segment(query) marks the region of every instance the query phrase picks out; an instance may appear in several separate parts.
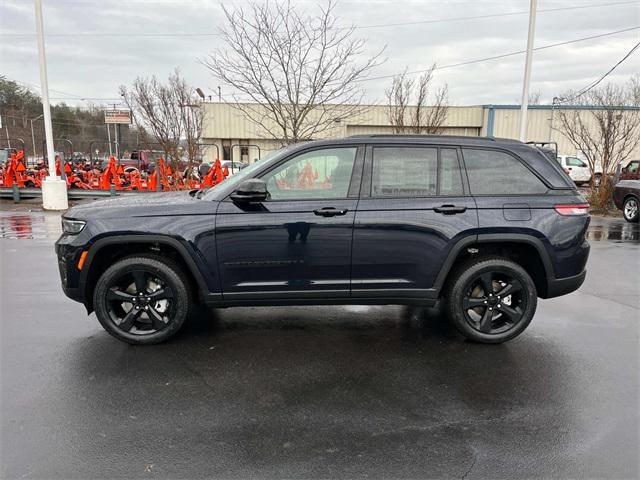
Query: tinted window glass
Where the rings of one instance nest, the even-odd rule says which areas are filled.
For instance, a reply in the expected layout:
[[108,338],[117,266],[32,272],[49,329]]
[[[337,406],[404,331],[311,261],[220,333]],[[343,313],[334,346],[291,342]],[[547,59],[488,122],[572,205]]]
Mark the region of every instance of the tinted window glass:
[[331,198],[346,198],[348,190],[356,154],[357,148],[337,148],[317,150],[299,155],[286,162],[262,177],[267,184],[267,188],[271,200],[279,200],[286,199],[295,200]]
[[454,149],[441,149],[440,168],[439,177],[440,175],[440,195],[462,195],[463,191],[461,173],[459,165],[457,151]]
[[587,167],[586,163],[575,157],[567,157],[567,161],[566,162],[567,166],[578,167]]
[[462,149],[472,194],[487,195],[516,194],[534,194],[546,192],[547,188],[532,172],[513,156],[503,152],[488,150]]
[[437,181],[436,177],[437,167],[437,148],[403,147],[379,147],[374,149],[373,158],[372,187],[372,196],[395,197],[420,196],[431,196],[436,195]]
[[638,162],[631,162],[628,167],[627,170],[629,173],[637,173],[639,169],[640,163]]

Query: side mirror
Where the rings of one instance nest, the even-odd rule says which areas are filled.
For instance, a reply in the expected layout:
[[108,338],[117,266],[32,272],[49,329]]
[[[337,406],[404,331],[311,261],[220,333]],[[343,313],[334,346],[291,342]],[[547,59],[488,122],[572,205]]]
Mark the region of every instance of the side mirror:
[[230,197],[234,203],[259,203],[265,201],[268,195],[266,183],[260,179],[255,178],[243,181],[231,195]]

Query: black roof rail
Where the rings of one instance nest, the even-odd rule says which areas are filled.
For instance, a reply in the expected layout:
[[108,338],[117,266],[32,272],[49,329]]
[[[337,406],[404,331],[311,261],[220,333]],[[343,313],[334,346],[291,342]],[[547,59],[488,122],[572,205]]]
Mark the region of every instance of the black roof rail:
[[423,138],[446,139],[480,140],[492,141],[496,141],[497,139],[493,137],[468,136],[460,135],[449,135],[427,134],[358,134],[349,136],[348,138]]

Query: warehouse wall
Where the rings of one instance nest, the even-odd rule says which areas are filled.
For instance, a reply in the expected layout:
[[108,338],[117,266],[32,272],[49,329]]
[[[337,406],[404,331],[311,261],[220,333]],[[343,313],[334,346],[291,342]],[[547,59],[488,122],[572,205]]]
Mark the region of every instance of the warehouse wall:
[[[589,108],[553,108],[549,105],[529,106],[528,112],[527,141],[557,142],[559,154],[581,156],[581,152],[560,132],[560,111],[573,114],[575,110],[584,119],[585,123],[595,129],[596,122]],[[481,136],[491,135],[496,137],[518,139],[520,132],[520,107],[515,105],[505,106],[490,106],[485,107],[483,114],[483,126],[480,133]],[[640,149],[636,149],[628,159],[640,158]],[[491,128],[491,110],[493,110],[493,128]]]
[[[234,161],[252,162],[281,147],[280,142],[268,138],[268,134],[260,127],[251,122],[242,111],[229,104],[209,102],[203,104],[204,112],[203,139],[204,143],[215,143],[219,149],[209,148],[205,153],[205,159],[211,161],[219,156],[222,160],[224,148],[239,144],[249,145],[247,154],[241,158],[241,148],[234,146],[230,152]],[[489,105],[483,106],[449,107],[447,118],[443,126],[443,134],[450,135],[479,136],[491,136],[515,139],[519,138],[520,112],[518,105]],[[335,125],[328,131],[318,134],[316,139],[333,138],[366,134],[390,134],[394,132],[387,119],[388,108],[386,105],[370,105],[362,107],[361,113],[353,118],[341,120],[338,113]],[[559,109],[546,105],[529,106],[527,141],[554,141],[558,143],[559,154],[580,155],[580,153],[559,130]],[[578,112],[589,120],[593,121],[588,109],[582,107]],[[629,157],[629,160],[640,158],[640,148]],[[267,127],[277,132],[277,125],[271,124]],[[410,108],[407,113],[407,118],[413,112]]]

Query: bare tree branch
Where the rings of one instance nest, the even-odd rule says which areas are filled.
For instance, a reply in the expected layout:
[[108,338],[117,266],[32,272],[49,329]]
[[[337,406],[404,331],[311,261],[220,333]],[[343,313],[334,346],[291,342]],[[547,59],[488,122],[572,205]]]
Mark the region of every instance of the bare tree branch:
[[147,129],[158,141],[173,164],[175,168],[180,157],[180,144],[183,139],[186,145],[186,152],[190,167],[199,155],[199,142],[202,130],[202,110],[198,102],[198,98],[193,88],[189,86],[176,69],[170,76],[166,84],[161,83],[155,76],[148,78],[137,77],[130,90],[124,86],[120,86],[120,91],[128,107],[132,110],[134,121],[139,128]]
[[222,6],[228,23],[220,32],[225,45],[215,50],[203,63],[214,76],[238,92],[230,103],[258,127],[262,135],[275,139],[285,144],[306,140],[335,128],[336,122],[348,120],[362,111],[360,105],[364,92],[359,80],[365,79],[371,69],[380,64],[381,52],[363,61],[358,61],[364,52],[365,41],[353,38],[354,28],[338,28],[333,13],[335,5],[332,0],[314,17],[304,15],[288,1],[279,0],[274,3],[249,2],[247,10],[241,7],[232,9]]
[[[640,112],[636,109],[624,109],[625,106],[637,106],[637,93],[632,79],[626,86],[619,86],[611,84],[590,90],[578,97],[570,92],[563,94],[561,98],[575,99],[579,98],[582,103],[589,106],[588,110],[575,109],[559,110],[560,127],[557,129],[567,137],[577,150],[583,152],[592,174],[592,204],[599,208],[606,208],[610,200],[611,187],[608,175],[612,174],[618,166],[627,159],[640,143]],[[598,186],[594,184],[595,174],[598,164],[603,170],[602,180]]]
[[[407,69],[401,74],[393,78],[391,86],[385,91],[388,105],[387,115],[395,133],[438,134],[442,132],[442,126],[446,120],[448,111],[448,89],[446,85],[436,90],[432,104],[428,106],[429,96],[433,81],[433,72],[435,68],[435,63],[417,80],[407,77]],[[415,98],[414,104],[411,106],[411,98]]]

